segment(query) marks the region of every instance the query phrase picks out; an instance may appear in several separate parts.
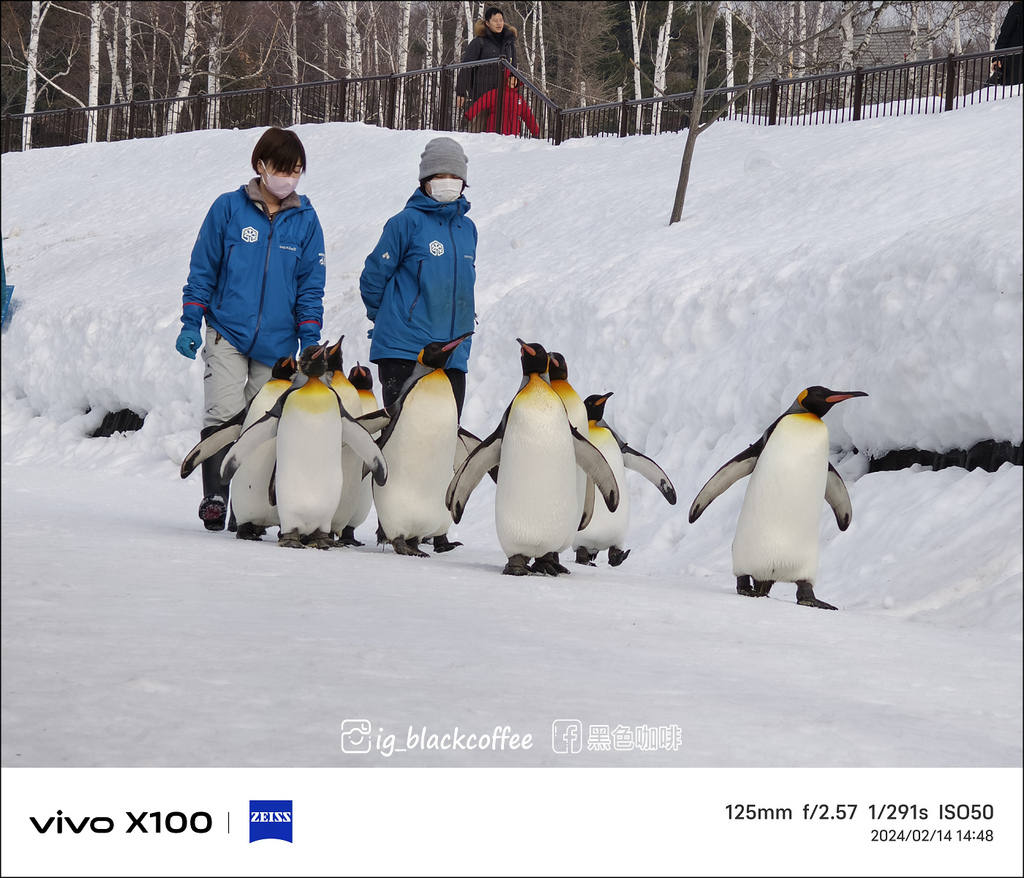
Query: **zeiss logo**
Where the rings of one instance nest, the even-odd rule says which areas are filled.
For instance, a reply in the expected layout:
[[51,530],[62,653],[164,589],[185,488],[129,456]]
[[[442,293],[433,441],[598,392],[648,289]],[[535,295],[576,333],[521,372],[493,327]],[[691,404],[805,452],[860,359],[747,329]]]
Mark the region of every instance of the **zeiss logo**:
[[250,843],[264,839],[277,839],[292,843],[292,800],[250,800],[249,804],[250,822]]

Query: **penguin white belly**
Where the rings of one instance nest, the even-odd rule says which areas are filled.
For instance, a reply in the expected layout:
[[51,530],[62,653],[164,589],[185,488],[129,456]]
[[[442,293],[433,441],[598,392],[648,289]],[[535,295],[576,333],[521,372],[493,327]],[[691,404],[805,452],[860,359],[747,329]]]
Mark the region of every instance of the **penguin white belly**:
[[536,558],[569,545],[578,523],[577,504],[576,460],[566,411],[560,399],[542,380],[534,376],[513,402],[503,435],[495,503],[495,520],[498,539],[506,556],[523,555]]
[[[372,504],[372,487],[373,479],[368,476],[364,478],[362,474],[362,460],[360,464],[357,480],[356,497],[347,525],[354,528],[362,524],[368,517]],[[373,395],[368,391],[359,391],[361,402],[361,413],[365,415],[377,411],[379,407]],[[347,471],[345,487],[349,486]],[[380,434],[373,434],[375,439]]]
[[813,584],[817,574],[819,553],[819,525],[828,469],[828,430],[820,419],[810,414],[795,414],[782,418],[769,438],[750,477],[736,529],[733,545],[733,567],[735,576],[750,575],[756,580],[789,582],[806,581]]
[[589,429],[589,441],[599,449],[612,470],[620,490],[619,503],[615,511],[610,512],[599,493],[595,492],[594,508],[591,521],[585,529],[576,533],[572,545],[574,549],[582,546],[592,550],[603,550],[615,546],[622,549],[628,531],[630,506],[622,455],[617,442],[609,430],[602,428]]
[[451,386],[441,369],[422,377],[406,395],[396,422],[383,450],[388,467],[388,477],[385,485],[372,484],[373,500],[386,538],[431,537],[446,533],[452,524],[451,515],[445,504],[445,493],[452,478],[458,428],[457,409]]
[[[341,494],[338,505],[332,518],[331,529],[337,533],[348,525],[362,499],[363,480],[362,475],[364,462],[349,446],[343,445],[341,455],[343,482]],[[332,387],[338,395],[346,412],[354,419],[362,413],[362,405],[358,391],[345,379],[332,382]],[[365,513],[359,523],[366,518]],[[364,487],[369,491],[369,484]]]
[[337,507],[343,486],[343,476],[341,464],[341,415],[335,392],[318,380],[307,381],[307,386],[291,394],[285,402],[277,435],[277,458],[276,491],[281,528],[285,534],[297,529],[300,534],[307,535],[317,530],[329,532],[333,515]]
[[276,460],[276,439],[271,438],[264,442],[241,462],[231,479],[231,504],[238,524],[250,523],[260,527],[267,527],[279,524],[277,507],[270,505],[268,493],[270,481]]

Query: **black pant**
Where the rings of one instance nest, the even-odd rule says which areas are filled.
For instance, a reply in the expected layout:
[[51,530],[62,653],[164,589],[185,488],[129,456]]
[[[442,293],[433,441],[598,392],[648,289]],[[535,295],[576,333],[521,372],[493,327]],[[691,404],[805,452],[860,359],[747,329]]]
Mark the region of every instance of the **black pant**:
[[[417,360],[409,360],[393,358],[386,358],[377,361],[379,379],[384,407],[388,406],[398,398],[405,383],[412,374],[417,364]],[[445,373],[451,384],[456,401],[458,416],[460,420],[465,396],[466,372],[455,369],[446,369]]]

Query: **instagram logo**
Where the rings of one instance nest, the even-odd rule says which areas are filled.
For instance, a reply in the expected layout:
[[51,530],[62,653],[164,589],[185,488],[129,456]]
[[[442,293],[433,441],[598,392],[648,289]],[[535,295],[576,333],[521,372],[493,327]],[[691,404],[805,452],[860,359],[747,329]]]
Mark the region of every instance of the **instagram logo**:
[[364,754],[370,752],[372,740],[372,723],[368,720],[360,719],[344,720],[341,725],[341,752],[352,754]]
[[582,724],[579,720],[571,719],[563,719],[552,722],[552,747],[555,753],[578,753],[582,751],[583,737],[583,729]]

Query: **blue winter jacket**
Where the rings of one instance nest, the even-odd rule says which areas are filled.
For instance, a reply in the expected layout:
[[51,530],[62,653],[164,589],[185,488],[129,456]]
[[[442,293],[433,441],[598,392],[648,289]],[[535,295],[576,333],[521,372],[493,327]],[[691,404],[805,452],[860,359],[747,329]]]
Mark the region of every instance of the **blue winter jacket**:
[[[474,223],[465,215],[471,205],[462,195],[453,202],[439,203],[418,189],[408,201],[404,210],[387,221],[378,244],[367,258],[360,279],[360,290],[368,318],[374,323],[370,356],[372,362],[387,358],[416,359],[424,346],[433,341],[449,341],[475,328],[475,262],[477,231]],[[471,339],[467,339],[453,353],[447,367],[467,371]]]
[[182,322],[185,327],[200,331],[203,318],[238,351],[270,367],[280,358],[295,354],[299,338],[306,344],[318,342],[323,318],[323,299],[326,275],[324,236],[317,214],[306,196],[289,196],[272,220],[247,194],[247,184],[218,197],[206,215],[192,252],[188,281],[184,288]]

